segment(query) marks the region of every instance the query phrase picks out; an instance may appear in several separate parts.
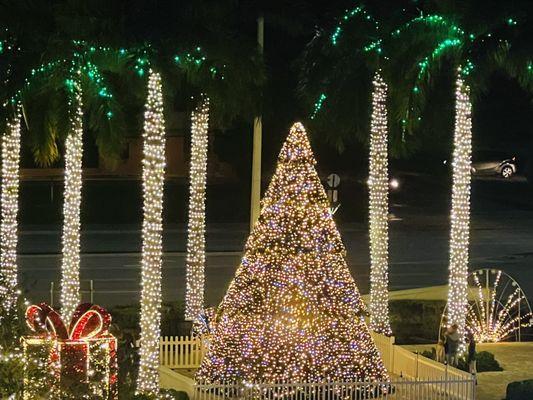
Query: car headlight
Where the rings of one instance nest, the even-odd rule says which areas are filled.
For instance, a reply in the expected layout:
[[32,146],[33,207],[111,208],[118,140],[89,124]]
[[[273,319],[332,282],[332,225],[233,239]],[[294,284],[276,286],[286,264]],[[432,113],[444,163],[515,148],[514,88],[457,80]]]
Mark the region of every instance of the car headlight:
[[400,185],[399,181],[397,179],[393,178],[392,178],[389,183],[390,188],[394,190],[398,189]]

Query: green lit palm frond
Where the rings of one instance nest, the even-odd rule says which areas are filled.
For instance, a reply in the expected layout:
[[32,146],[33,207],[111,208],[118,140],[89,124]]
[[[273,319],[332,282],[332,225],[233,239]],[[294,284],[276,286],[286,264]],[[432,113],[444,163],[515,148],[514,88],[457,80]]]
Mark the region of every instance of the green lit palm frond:
[[390,49],[390,67],[385,72],[385,78],[389,85],[389,108],[391,124],[391,138],[399,144],[398,148],[405,153],[409,148],[416,148],[408,137],[419,131],[423,121],[428,100],[443,71],[443,64],[449,68],[450,61],[459,58],[464,41],[469,40],[466,34],[457,24],[439,15],[432,14],[424,17],[418,17],[393,30],[386,42],[385,46]]
[[[254,38],[241,38],[240,4],[232,0],[224,1],[203,0],[184,2],[159,2],[148,4],[141,0],[94,1],[68,0],[45,2],[34,0],[7,0],[0,4],[0,26],[9,28],[21,50],[18,54],[10,59],[11,79],[2,94],[2,104],[7,100],[22,100],[25,104],[29,133],[32,137],[32,150],[39,164],[48,165],[57,159],[61,143],[68,130],[66,113],[59,112],[57,105],[41,101],[47,96],[61,96],[67,101],[64,85],[65,80],[74,78],[80,80],[83,92],[85,127],[94,137],[102,156],[113,161],[120,153],[125,136],[138,135],[141,130],[142,112],[146,93],[145,80],[150,66],[164,75],[165,103],[167,112],[183,111],[189,107],[190,98],[204,92],[211,98],[213,120],[222,124],[238,116],[249,117],[256,114],[261,106],[261,93],[265,79],[262,57],[258,53]],[[208,58],[199,65],[187,63],[180,65],[173,59],[177,55],[193,54],[199,45]],[[41,78],[47,76],[53,83],[48,84]]]
[[368,141],[368,119],[362,116],[369,116],[372,78],[381,58],[382,46],[379,23],[364,6],[356,6],[343,14],[332,28],[317,31],[314,37],[307,45],[300,61],[301,73],[298,91],[310,110],[310,123],[318,138],[335,146],[339,151],[343,150],[346,144],[356,139],[363,142]]
[[204,93],[210,98],[211,106],[211,116],[216,124],[224,125],[238,115],[249,118],[257,114],[261,106],[261,98],[260,93],[265,81],[265,76],[261,57],[255,46],[250,45],[247,49],[225,49],[218,47],[197,47],[189,51],[182,51],[176,52],[172,59],[175,72],[182,75],[185,81],[192,89],[197,98],[200,93]]
[[23,106],[24,119],[27,125],[28,141],[36,163],[42,166],[48,166],[60,159],[59,147],[68,130],[68,118],[69,114],[68,105],[68,94],[65,84],[65,72],[67,68],[63,65],[58,65],[55,69],[46,73],[36,73],[33,78],[24,88],[21,93],[21,99]]

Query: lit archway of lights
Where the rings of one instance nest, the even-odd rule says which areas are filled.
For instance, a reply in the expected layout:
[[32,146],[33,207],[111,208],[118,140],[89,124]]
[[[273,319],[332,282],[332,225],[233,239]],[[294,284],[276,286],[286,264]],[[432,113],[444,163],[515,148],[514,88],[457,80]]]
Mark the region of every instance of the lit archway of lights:
[[469,276],[469,294],[468,310],[466,322],[467,331],[472,333],[477,342],[497,342],[511,339],[520,340],[522,328],[532,327],[533,315],[527,297],[518,283],[511,277],[501,270],[489,269],[482,269],[472,272]]
[[[533,315],[530,304],[526,295],[516,280],[502,270],[487,268],[473,271],[468,275],[466,316],[465,323],[465,334],[472,334],[477,343],[491,343],[503,341],[520,341],[522,337],[522,331],[533,326]],[[447,308],[443,312],[440,332],[441,338],[448,324],[446,321],[447,317]]]

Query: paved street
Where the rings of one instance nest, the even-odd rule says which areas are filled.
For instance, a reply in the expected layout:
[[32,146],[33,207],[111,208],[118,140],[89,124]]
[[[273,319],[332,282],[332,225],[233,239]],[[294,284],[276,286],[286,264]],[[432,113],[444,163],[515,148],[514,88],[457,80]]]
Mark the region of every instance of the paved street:
[[[449,194],[446,187],[430,184],[423,179],[407,177],[404,190],[391,196],[392,214],[390,241],[390,281],[392,290],[443,284],[447,279],[448,249],[448,212]],[[533,298],[533,211],[528,184],[520,180],[509,182],[482,180],[474,183],[472,202],[473,212],[471,238],[471,268],[495,267],[503,269],[520,282],[528,296]],[[139,298],[141,233],[138,226],[87,226],[82,235],[82,269],[83,289],[88,291],[90,279],[94,284],[94,300],[103,305],[137,302]],[[31,301],[50,300],[50,282],[59,283],[60,251],[60,230],[41,227],[22,230],[20,238],[20,263],[23,282]],[[211,305],[219,302],[236,269],[247,234],[247,224],[210,224],[208,228],[207,285],[207,300]],[[163,290],[165,301],[183,298],[184,287],[186,234],[185,227],[176,225],[166,228],[164,235],[164,268]],[[367,229],[363,223],[341,223],[340,227],[348,252],[348,264],[362,292],[367,292],[369,270]],[[497,192],[502,195],[494,195],[494,184]]]

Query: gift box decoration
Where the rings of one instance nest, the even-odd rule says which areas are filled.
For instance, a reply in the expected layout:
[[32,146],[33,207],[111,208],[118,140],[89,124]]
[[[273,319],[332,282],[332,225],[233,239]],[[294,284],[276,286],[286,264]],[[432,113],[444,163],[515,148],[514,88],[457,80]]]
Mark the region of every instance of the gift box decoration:
[[118,370],[117,361],[117,343],[115,337],[108,332],[112,317],[104,308],[88,303],[80,304],[75,311],[68,327],[65,324],[58,313],[45,303],[28,307],[26,314],[26,322],[33,334],[23,338],[24,353],[27,361],[25,375],[25,400],[39,398],[44,394],[49,398],[79,398],[85,395],[95,395],[105,399],[116,399]]

